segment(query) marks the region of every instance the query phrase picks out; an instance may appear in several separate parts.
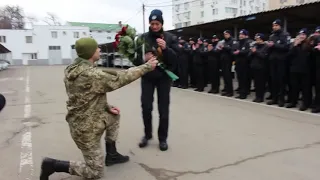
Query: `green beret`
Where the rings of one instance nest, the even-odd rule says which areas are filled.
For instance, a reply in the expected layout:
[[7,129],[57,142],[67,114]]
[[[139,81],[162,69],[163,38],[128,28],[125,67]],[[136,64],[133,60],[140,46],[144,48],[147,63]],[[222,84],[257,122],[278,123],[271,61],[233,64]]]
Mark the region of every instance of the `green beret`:
[[89,59],[93,56],[96,51],[98,47],[98,43],[92,38],[82,38],[78,40],[77,40],[75,44],[75,48],[78,56],[81,58],[85,59]]

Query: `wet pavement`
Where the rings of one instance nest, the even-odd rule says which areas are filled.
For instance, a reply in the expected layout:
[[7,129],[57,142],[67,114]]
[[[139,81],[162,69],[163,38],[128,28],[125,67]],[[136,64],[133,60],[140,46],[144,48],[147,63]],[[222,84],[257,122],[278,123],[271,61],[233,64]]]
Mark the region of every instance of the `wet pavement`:
[[[240,100],[186,90],[172,88],[169,139],[169,151],[161,152],[158,148],[157,136],[158,116],[156,98],[154,105],[154,139],[148,148],[140,149],[137,144],[143,134],[143,124],[141,119],[140,96],[140,87],[139,80],[127,86],[108,95],[109,103],[120,108],[122,114],[118,148],[121,153],[128,154],[131,158],[129,163],[109,167],[105,169],[105,179],[120,180],[224,180],[319,180],[320,156],[320,115],[261,104],[252,103],[248,100]],[[81,154],[70,137],[68,126],[65,120],[66,108],[66,95],[63,80],[63,72],[64,66],[44,66],[30,67],[13,67],[0,73],[0,92],[6,96],[8,102],[5,108],[0,114],[0,169],[1,179],[12,180],[34,180],[39,179],[40,165],[41,159],[46,156],[67,160],[82,160]],[[65,174],[54,174],[49,180],[72,179],[81,179]]]

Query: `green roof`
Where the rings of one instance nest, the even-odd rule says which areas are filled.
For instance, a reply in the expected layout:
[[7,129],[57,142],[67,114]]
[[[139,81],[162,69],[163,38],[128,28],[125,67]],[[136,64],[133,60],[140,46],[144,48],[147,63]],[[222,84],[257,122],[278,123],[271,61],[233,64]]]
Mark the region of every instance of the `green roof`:
[[120,29],[119,24],[111,24],[95,23],[78,22],[67,22],[72,26],[82,26],[89,27],[90,30],[94,30],[109,31],[117,31],[121,30],[121,27]]

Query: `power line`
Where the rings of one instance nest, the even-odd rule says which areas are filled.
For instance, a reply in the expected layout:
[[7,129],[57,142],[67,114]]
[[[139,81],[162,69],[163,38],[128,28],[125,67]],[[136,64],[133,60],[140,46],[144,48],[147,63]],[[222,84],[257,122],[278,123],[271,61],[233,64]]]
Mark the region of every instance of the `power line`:
[[[146,5],[146,7],[169,7],[174,6],[179,4],[172,4],[172,1],[171,4],[165,5],[158,5],[154,4]],[[185,2],[183,3],[187,3],[200,2],[201,2],[201,0],[194,0]],[[202,3],[203,2],[207,0],[203,0]],[[211,3],[207,3],[209,4],[213,3],[212,1]]]
[[165,2],[161,2],[148,4],[146,5],[154,5],[161,4],[172,3],[172,1],[163,1]]

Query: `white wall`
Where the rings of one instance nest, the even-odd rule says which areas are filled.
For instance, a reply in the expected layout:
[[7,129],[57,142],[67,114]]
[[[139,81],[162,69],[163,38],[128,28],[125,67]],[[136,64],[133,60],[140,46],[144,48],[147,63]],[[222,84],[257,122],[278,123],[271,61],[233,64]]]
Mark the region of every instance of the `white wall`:
[[[184,0],[172,0],[173,4],[172,10],[173,18],[173,24],[177,29],[176,24],[178,23],[182,23],[182,27],[187,27],[185,26],[193,25],[225,19],[229,18],[233,18],[239,16],[246,15],[262,11],[268,10],[268,0],[200,0],[196,1]],[[237,10],[233,12],[230,11],[226,12],[226,8],[234,8]],[[185,14],[190,13],[190,18],[188,19]],[[190,21],[190,24],[186,24],[184,23]],[[201,12],[203,12],[203,17],[201,16]],[[214,14],[213,9],[216,9]]]
[[[60,46],[62,54],[62,59],[72,59],[71,51],[71,47],[75,42],[77,40],[82,37],[90,37],[90,32],[88,27],[63,26],[56,26],[38,25],[33,27],[33,29],[27,30],[16,30],[0,29],[0,36],[6,36],[6,42],[2,44],[8,49],[12,52],[12,60],[22,60],[24,55],[32,53],[37,53],[37,59],[41,60],[48,59],[49,46]],[[32,36],[32,43],[26,43],[26,36]],[[51,32],[57,32],[57,38],[53,38]],[[74,37],[74,32],[79,32],[79,38]]]
[[[83,37],[89,37],[89,28],[87,27],[64,26],[63,26],[34,26],[34,35],[35,43],[39,51],[38,58],[39,59],[48,59],[48,54],[49,46],[61,46],[62,56],[63,59],[71,59],[71,45],[75,44],[75,41]],[[51,32],[57,32],[57,38],[53,38]],[[79,34],[79,38],[74,37],[74,32],[78,32]]]
[[100,31],[94,31],[92,30],[90,34],[91,34],[91,37],[95,39],[98,43],[99,44],[101,44],[113,42],[115,41],[114,39],[116,34],[117,34],[116,32],[112,32]]
[[6,37],[6,41],[5,43],[1,42],[4,46],[12,52],[12,59],[22,59],[22,53],[37,53],[38,51],[34,43],[29,43],[31,44],[26,43],[26,36],[33,36],[33,31],[31,30],[16,30],[0,29],[0,36],[4,36]]

